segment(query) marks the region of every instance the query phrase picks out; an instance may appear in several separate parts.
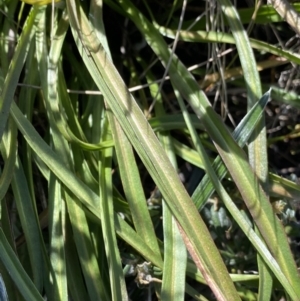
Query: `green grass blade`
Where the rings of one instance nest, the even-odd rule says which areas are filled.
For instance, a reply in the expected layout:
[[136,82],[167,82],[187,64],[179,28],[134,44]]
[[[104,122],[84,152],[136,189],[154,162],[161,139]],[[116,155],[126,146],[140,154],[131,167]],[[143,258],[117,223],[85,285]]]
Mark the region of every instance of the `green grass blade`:
[[[1,2],[1,16],[2,16],[1,20],[2,28],[1,33],[2,37],[0,40],[0,50],[1,72],[5,73],[6,75],[8,70],[11,62],[11,52],[10,54],[11,47],[9,39],[4,38],[10,36],[9,34],[12,28],[12,24],[19,2],[20,1],[15,0],[13,1],[5,2]],[[1,92],[3,86],[2,77],[1,79],[1,86],[0,90]]]
[[49,192],[48,201],[49,205],[48,209],[49,221],[50,252],[50,260],[53,271],[53,278],[56,278],[52,280],[55,285],[52,286],[51,295],[52,300],[68,300],[68,295],[66,271],[65,242],[64,236],[65,224],[65,204],[63,201],[61,193],[61,185],[53,173],[52,175],[51,173],[49,181]]
[[[235,40],[245,79],[245,83],[247,91],[247,100],[248,110],[251,109],[261,96],[262,92],[260,80],[256,65],[256,61],[246,31],[242,25],[238,14],[232,3],[226,0],[219,0],[224,14],[229,24]],[[268,165],[267,152],[266,129],[263,115],[258,124],[254,130],[248,144],[248,153],[249,161],[256,175],[257,175],[261,182],[265,192],[268,193]],[[270,300],[272,289],[272,276],[270,270],[259,254],[257,258],[260,278],[258,296],[258,300]],[[258,228],[255,226],[255,231],[260,235]]]
[[[183,241],[175,218],[173,217],[172,212],[168,207],[167,203],[163,200],[163,216],[164,250],[164,264],[161,291],[161,299],[164,300],[173,299],[180,300],[184,300],[185,282],[186,274],[182,271],[186,271],[187,257],[187,251]],[[176,155],[169,132],[163,131],[158,134],[158,136],[175,169],[178,170]],[[157,94],[160,88],[156,85],[154,90],[152,87],[151,92],[154,99],[156,95],[159,95],[156,102],[155,108],[156,116],[165,115],[165,111],[163,105],[163,100],[161,94]]]
[[69,219],[67,219],[66,226],[65,250],[66,252],[66,262],[67,272],[68,288],[71,296],[74,301],[88,300],[89,298],[83,276],[77,252],[73,252],[76,248],[75,241],[74,243],[72,230]]
[[1,175],[0,182],[0,200],[3,199],[8,189],[12,179],[14,167],[16,162],[17,146],[17,134],[16,127],[11,118],[10,118],[8,122],[8,126],[6,131],[5,131],[1,141],[0,148],[2,155],[2,157],[5,163],[4,168]]
[[100,212],[102,223],[102,230],[106,253],[109,269],[110,283],[111,289],[111,300],[128,300],[128,296],[127,294],[121,261],[116,238],[114,223],[114,217],[112,193],[112,173],[111,169],[112,151],[111,149],[108,149],[104,151],[103,150],[101,158],[99,161],[99,169],[100,191]]
[[11,248],[1,228],[0,229],[0,257],[7,270],[9,271],[10,275],[18,288],[20,293],[21,293],[25,300],[30,301],[34,300],[35,301],[42,301],[44,300],[31,280],[21,265],[19,260],[16,255]]
[[[247,114],[238,125],[232,134],[233,137],[239,145],[240,147],[244,147],[244,146],[250,137],[257,123],[260,119],[266,106],[270,96],[270,91],[265,93],[261,99],[257,102]],[[208,198],[213,194],[214,188],[207,175],[205,175],[195,190],[192,197],[197,207],[200,211]],[[220,155],[214,160],[213,167],[219,179],[223,179],[227,172],[226,168],[222,161]]]
[[26,21],[20,38],[13,57],[7,74],[5,80],[1,95],[0,102],[0,110],[2,118],[0,120],[0,138],[2,137],[8,117],[10,108],[21,71],[32,39],[35,33],[34,25],[41,16],[41,9],[34,7],[29,14]]
[[41,275],[43,272],[42,255],[41,242],[40,238],[41,236],[39,223],[35,205],[32,200],[28,190],[27,181],[24,174],[20,159],[18,158],[15,168],[12,183],[12,187],[19,215],[26,240],[33,276],[34,282],[38,290],[42,291],[43,282]]
[[132,148],[125,134],[120,126],[117,122],[111,123],[112,131],[116,136],[114,140],[120,173],[125,195],[129,205],[136,231],[143,238],[145,242],[154,252],[159,254],[159,248],[151,219],[148,211],[147,204],[142,185]]
[[[297,275],[295,263],[294,263],[283,227],[279,220],[275,215],[271,206],[260,185],[258,180],[252,171],[245,154],[233,140],[231,136],[225,128],[222,128],[222,123],[220,119],[215,117],[214,112],[209,110],[208,114],[210,118],[206,121],[213,121],[213,125],[210,123],[210,133],[223,160],[240,191],[245,202],[253,218],[268,246],[280,265],[286,276],[289,280],[293,288],[297,291],[299,279]],[[277,245],[279,241],[281,245]]]
[[[179,40],[190,42],[197,42],[212,43],[210,42],[222,43],[235,44],[235,40],[232,35],[224,32],[220,33],[211,31],[210,32],[204,31],[181,31],[179,35]],[[299,64],[300,62],[300,58],[298,54],[277,47],[262,41],[250,38],[249,40],[252,48],[262,51],[265,51],[281,57],[285,58],[290,61]],[[166,36],[166,37],[174,39],[177,31],[164,28],[166,27],[156,25],[162,35]]]
[[86,217],[81,204],[78,204],[69,194],[65,192],[65,197],[67,202],[67,206],[72,226],[74,238],[77,250],[81,265],[82,270],[87,288],[88,293],[91,300],[111,300],[110,295],[108,288],[103,286],[102,276],[99,268],[90,233]]
[[[62,205],[61,186],[54,174],[51,174],[49,178],[49,191],[48,202],[49,226],[50,248],[50,265],[48,266],[50,277],[50,287],[46,293],[50,294],[49,299],[67,300],[67,285],[65,259],[64,240],[63,236],[65,220],[64,209],[64,203]],[[52,84],[50,79],[47,75],[48,63],[47,59],[48,57],[46,38],[46,9],[44,12],[37,25],[36,38],[36,46],[37,58],[42,88],[44,94],[46,106],[49,108],[49,96],[51,92]],[[55,123],[51,117],[50,108],[48,111],[51,129],[52,129],[52,135],[51,139],[56,149],[61,155],[64,145],[59,134]],[[62,155],[63,158],[66,157]]]

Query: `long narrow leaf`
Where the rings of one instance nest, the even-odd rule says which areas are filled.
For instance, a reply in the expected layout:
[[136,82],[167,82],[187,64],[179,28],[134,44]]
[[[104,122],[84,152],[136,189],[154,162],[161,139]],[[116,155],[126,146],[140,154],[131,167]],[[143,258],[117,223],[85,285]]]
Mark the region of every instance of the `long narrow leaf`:
[[[247,104],[249,110],[256,103],[261,96],[262,92],[260,80],[256,65],[256,60],[249,41],[246,30],[242,26],[238,13],[232,3],[226,0],[219,0],[224,14],[228,21],[236,43],[245,79],[245,83],[247,91]],[[264,115],[254,130],[248,144],[248,151],[249,161],[255,173],[261,181],[263,187],[265,192],[268,193],[268,166],[267,153],[266,130],[264,119]],[[273,281],[271,273],[266,264],[258,254],[257,258],[260,277],[258,300],[266,300],[270,299]],[[257,227],[255,227],[256,232],[260,235]]]
[[19,78],[20,73],[22,68],[32,39],[35,33],[34,23],[38,21],[42,13],[42,9],[37,7],[33,7],[30,12],[25,23],[24,28],[16,49],[7,74],[2,91],[0,100],[0,110],[1,114],[0,125],[0,137],[2,137],[8,117],[11,104],[12,103],[16,85],[17,85]]
[[7,270],[9,271],[10,275],[18,288],[20,292],[23,296],[25,300],[30,301],[34,300],[37,301],[44,301],[43,297],[41,296],[33,283],[23,268],[21,264],[16,255],[11,248],[1,228],[0,229],[0,257]]

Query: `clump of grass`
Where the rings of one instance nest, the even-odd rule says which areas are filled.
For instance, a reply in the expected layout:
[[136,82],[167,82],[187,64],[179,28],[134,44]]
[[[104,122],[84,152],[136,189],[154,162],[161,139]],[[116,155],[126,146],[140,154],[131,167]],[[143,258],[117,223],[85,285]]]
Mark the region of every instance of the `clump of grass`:
[[280,31],[285,24],[272,7],[258,4],[251,8],[237,8],[228,0],[197,4],[182,2],[144,2],[133,4],[129,0],[97,2],[67,0],[60,8],[33,3],[33,8],[15,1],[3,2],[1,10],[1,113],[0,126],[2,159],[0,251],[3,300],[44,300],[142,300],[207,300],[213,298],[220,300],[300,300],[300,290],[295,243],[299,227],[295,209],[288,204],[299,199],[299,185],[293,180],[276,175],[273,158],[267,157],[268,147],[286,138],[297,139],[297,129],[268,140],[267,131],[272,130],[264,108],[275,111],[277,105],[268,105],[270,98],[297,108],[297,95],[277,88],[257,72],[271,68],[279,73],[283,64],[300,62],[294,51],[270,45],[256,29],[268,20],[274,31]]

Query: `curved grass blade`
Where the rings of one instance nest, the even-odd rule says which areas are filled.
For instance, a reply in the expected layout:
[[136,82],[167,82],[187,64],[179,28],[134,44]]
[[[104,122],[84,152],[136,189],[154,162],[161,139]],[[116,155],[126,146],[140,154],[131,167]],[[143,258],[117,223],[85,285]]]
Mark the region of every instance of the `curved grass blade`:
[[[47,289],[48,298],[56,300],[67,300],[67,290],[66,267],[65,261],[64,238],[63,236],[65,223],[65,204],[61,203],[63,202],[61,194],[61,184],[52,172],[49,178],[48,208],[49,224],[49,233],[50,243],[49,250],[50,263],[48,268],[51,274],[50,279],[50,288]],[[40,78],[46,105],[49,109],[49,95],[52,87],[52,83],[50,79],[47,75],[48,62],[48,55],[46,37],[46,9],[44,9],[44,14],[40,19],[37,25],[36,38],[36,52]],[[53,143],[55,149],[64,157],[62,153],[63,151],[64,143],[57,130],[56,124],[51,117],[50,110],[47,110],[49,116],[50,126],[52,134],[50,138]],[[49,61],[52,61],[50,56]]]

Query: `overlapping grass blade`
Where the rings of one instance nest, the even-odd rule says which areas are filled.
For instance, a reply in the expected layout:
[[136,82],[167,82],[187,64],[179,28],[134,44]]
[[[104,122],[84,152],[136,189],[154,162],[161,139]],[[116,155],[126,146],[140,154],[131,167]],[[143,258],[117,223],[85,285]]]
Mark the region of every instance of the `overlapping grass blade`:
[[[93,78],[103,93],[111,108],[140,157],[155,181],[176,218],[183,228],[189,238],[190,245],[194,250],[194,254],[197,258],[198,265],[202,270],[211,288],[219,299],[233,299],[238,300],[239,298],[226,270],[223,262],[217,250],[205,225],[199,216],[196,209],[187,194],[170,162],[162,150],[151,128],[110,61],[97,38],[90,27],[81,8],[72,1],[67,1],[67,6],[74,37],[85,62]],[[206,242],[205,245],[201,243],[204,238]]]
[[[178,59],[174,58],[170,68],[170,79],[188,101],[195,112],[201,119],[211,137],[215,143],[219,152],[241,193],[247,206],[253,217],[270,250],[277,260],[282,270],[290,282],[289,291],[293,292],[295,289],[296,295],[300,294],[298,290],[300,287],[297,283],[299,282],[296,269],[283,228],[278,219],[275,215],[269,202],[261,188],[258,180],[249,166],[248,159],[243,151],[235,142],[218,115],[214,112],[204,94],[199,90],[199,86],[191,75],[181,63]],[[166,46],[162,47],[165,43],[161,38],[152,25],[145,19],[141,13],[133,9],[133,5],[126,1],[122,1],[121,4],[126,3],[123,7],[139,29],[144,35],[149,44],[166,66],[169,58],[169,52]],[[278,241],[283,243],[278,247]]]
[[[186,275],[202,283],[213,280],[210,286],[219,300],[238,298],[222,262],[203,224],[171,165],[153,133],[151,127],[160,135],[175,166],[175,153],[207,171],[192,199],[198,206],[202,206],[215,189],[230,213],[277,279],[274,284],[273,290],[284,290],[291,300],[300,300],[299,278],[282,228],[272,210],[255,174],[266,184],[268,161],[261,159],[259,146],[248,151],[255,170],[253,174],[248,163],[249,159],[240,148],[247,142],[253,130],[260,132],[256,125],[262,114],[269,92],[257,103],[260,93],[249,88],[249,98],[254,106],[232,135],[213,111],[191,75],[174,55],[171,67],[171,83],[183,111],[186,111],[181,96],[190,103],[197,116],[177,116],[172,120],[158,117],[147,122],[106,55],[109,51],[102,19],[102,1],[92,1],[88,23],[80,6],[86,7],[87,1],[79,4],[74,0],[67,0],[68,10],[54,15],[51,32],[57,28],[56,19],[60,22],[55,36],[47,39],[44,30],[48,25],[42,20],[37,28],[37,50],[31,42],[35,29],[27,21],[13,60],[13,67],[8,70],[8,52],[5,38],[0,41],[1,61],[0,75],[4,120],[0,121],[0,131],[7,122],[8,108],[23,137],[19,141],[25,175],[20,176],[23,167],[19,164],[13,177],[13,165],[16,161],[15,126],[10,122],[2,135],[1,150],[6,165],[0,181],[5,180],[1,191],[5,194],[12,179],[12,191],[17,202],[17,215],[21,220],[20,230],[25,232],[27,243],[20,246],[19,261],[30,271],[30,264],[38,263],[33,268],[36,288],[40,291],[44,290],[48,299],[67,300],[69,292],[74,300],[99,299],[127,299],[119,252],[123,243],[117,244],[115,233],[139,254],[163,271],[162,297],[183,295],[184,290],[200,300],[204,298],[183,281]],[[136,9],[129,0],[105,1],[125,18],[131,18],[158,57],[166,67],[171,53],[158,33],[156,24],[149,23],[141,11]],[[20,276],[12,279],[27,300],[40,298],[32,288],[32,284],[11,254],[3,233],[13,246],[13,232],[10,228],[9,214],[4,198],[2,202],[1,259],[1,268]],[[157,211],[150,211],[147,205],[132,145],[135,149],[166,199],[164,206],[164,252],[151,223],[158,223]],[[228,14],[234,32],[233,36],[222,33],[180,32],[183,40],[220,41],[237,44],[243,63],[247,63],[250,46],[244,47],[246,37],[241,26],[235,27],[236,16]],[[267,243],[254,232],[248,218],[237,207],[222,186],[221,180],[227,173],[237,185]],[[299,199],[299,185],[269,173],[272,194]],[[44,210],[45,199],[42,195],[44,213],[40,217],[41,227],[38,223],[35,197],[36,177],[40,186],[40,176],[32,172],[35,163],[48,185],[48,210]],[[182,234],[194,260],[202,270],[202,276],[190,259],[180,261],[182,241],[176,241],[175,220],[172,214],[185,229]],[[289,61],[300,62],[298,55],[251,39],[251,47],[286,57]],[[71,53],[68,47],[62,47],[69,23],[67,13],[71,18],[71,25],[78,48],[86,66],[79,61],[77,52]],[[126,200],[112,183],[112,149],[113,144],[117,151],[117,162]],[[29,48],[30,54],[23,73],[26,84],[35,85],[42,83],[42,93],[23,85],[15,96],[23,115],[12,100]],[[188,137],[192,137],[197,152],[169,137],[169,133],[161,131],[177,128]],[[247,83],[254,88],[258,85],[254,57],[248,66],[242,64]],[[257,298],[243,287],[243,281],[248,281],[249,275],[230,275],[231,280],[241,282],[235,287],[240,297]],[[30,124],[45,113],[48,117],[44,140]],[[106,96],[79,96],[67,93],[67,85],[73,89],[98,89]],[[261,300],[268,299],[271,292],[270,285],[264,283],[263,271],[252,279],[254,286],[262,285],[265,294],[260,294]],[[45,224],[45,211],[48,211],[50,262],[40,230]],[[147,91],[140,91],[138,96],[143,112],[147,112]],[[132,62],[126,59],[124,65],[131,73],[130,86],[137,78]],[[172,29],[177,17],[164,14],[161,22]],[[205,135],[213,140],[215,145],[197,137],[195,128],[207,131]],[[3,275],[11,296],[18,298],[19,292],[11,293],[14,286],[4,271]],[[142,76],[149,75],[151,67],[144,67],[142,57],[135,57],[135,61],[145,70]],[[65,63],[72,64],[72,78],[64,74]],[[206,149],[211,153],[219,152],[225,163],[218,157],[214,164]],[[35,8],[37,22],[45,8]],[[114,139],[107,141],[103,133],[111,131]],[[24,262],[21,253],[24,249],[31,259]],[[146,9],[152,19],[156,18],[147,2]],[[20,194],[24,194],[31,205],[27,208]],[[176,32],[158,27],[171,37]],[[227,9],[231,7],[231,2],[219,0]],[[256,136],[252,138],[255,143],[267,143]],[[14,10],[17,0],[11,0],[10,7]],[[181,3],[175,1],[172,8],[177,10]],[[155,284],[156,293],[160,294],[160,285]],[[91,84],[90,72],[97,85]],[[36,281],[38,268],[42,277]],[[34,238],[40,248],[33,247]],[[123,212],[125,219],[114,212]],[[46,49],[51,44],[49,57]],[[8,71],[3,85],[3,74]],[[18,187],[14,186],[17,175]],[[45,259],[42,267],[41,254]],[[36,64],[38,59],[40,76]],[[108,100],[106,108],[103,99]],[[8,33],[7,27],[1,31]]]
[[[156,253],[159,255],[160,251],[152,222],[147,205],[137,164],[134,155],[132,147],[127,137],[122,128],[110,110],[108,110],[107,115],[114,139],[115,148],[118,161],[122,184],[127,201],[129,205],[133,222],[136,230],[139,235],[144,238],[145,243]],[[103,15],[101,2],[93,3],[98,8],[93,10],[93,15],[92,22],[98,37],[104,48],[108,56],[111,58],[110,52],[105,34],[105,28],[103,22]]]
[[[220,2],[223,12],[227,19],[234,37],[239,55],[245,79],[245,83],[247,91],[247,102],[248,110],[251,109],[261,96],[262,92],[260,78],[257,70],[255,57],[250,44],[246,30],[242,26],[239,16],[231,2],[224,0],[220,0]],[[267,154],[266,129],[263,114],[249,140],[248,147],[248,153],[249,161],[255,173],[260,180],[265,192],[268,194],[268,165]],[[258,254],[257,259],[260,278],[258,296],[258,300],[266,300],[270,299],[273,282],[271,273],[265,262],[263,261],[261,256]],[[258,228],[255,226],[255,230],[259,236],[260,234]]]
[[[240,147],[244,147],[251,135],[253,130],[262,116],[264,108],[269,100],[270,94],[268,91],[252,108],[242,120],[236,128],[232,134],[233,137],[239,145]],[[207,175],[206,174],[195,190],[192,197],[198,209],[201,210],[202,207],[207,199],[210,197],[214,190],[214,188]],[[227,170],[220,157],[218,156],[213,163],[213,168],[221,181],[226,174]]]

